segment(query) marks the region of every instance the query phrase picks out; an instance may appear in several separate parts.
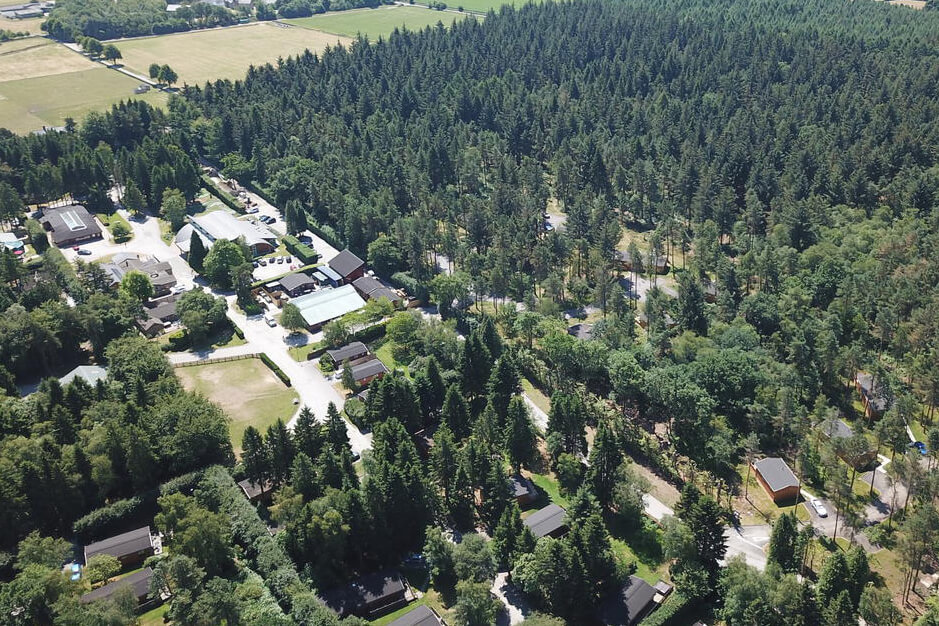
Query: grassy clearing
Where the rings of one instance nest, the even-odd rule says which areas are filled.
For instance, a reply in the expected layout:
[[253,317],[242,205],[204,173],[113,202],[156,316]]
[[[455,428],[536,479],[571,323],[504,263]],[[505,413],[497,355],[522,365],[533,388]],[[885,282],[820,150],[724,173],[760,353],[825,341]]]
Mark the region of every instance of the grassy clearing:
[[139,616],[138,621],[139,626],[163,626],[165,623],[165,616],[169,610],[170,604],[167,602],[158,607],[146,612]]
[[542,392],[538,389],[526,378],[522,378],[521,384],[524,392],[536,406],[547,414],[550,413],[550,399]]
[[[95,214],[98,219],[111,233],[117,243],[121,243],[131,240],[133,237],[133,230],[128,222],[119,213],[115,212],[109,215],[108,214],[100,213]],[[113,230],[116,224],[123,224],[129,234],[119,240],[115,235]]]
[[454,20],[465,19],[465,15],[448,12],[443,12],[415,6],[385,6],[375,9],[361,9],[327,13],[310,17],[287,20],[285,22],[293,25],[349,37],[354,37],[361,34],[373,40],[382,37],[387,38],[395,29],[402,28],[415,31],[441,23],[448,27]]
[[229,427],[231,437],[236,453],[240,453],[243,431],[249,424],[262,431],[279,419],[288,420],[296,410],[293,402],[298,396],[296,392],[284,386],[258,358],[180,368],[175,371],[187,389],[199,392],[219,405],[231,419]]
[[0,81],[16,80],[63,74],[94,69],[99,66],[83,56],[63,46],[45,38],[33,37],[0,44]]
[[165,106],[167,98],[165,93],[153,91],[139,96],[132,94],[138,82],[128,76],[103,67],[60,74],[0,82],[0,126],[19,133],[25,133],[47,126],[63,126],[66,118],[82,120],[89,111],[106,109],[123,100],[142,99],[157,107]]
[[298,55],[307,49],[319,51],[343,41],[337,36],[305,29],[286,28],[269,23],[254,23],[244,26],[198,31],[119,41],[115,42],[123,56],[122,63],[128,68],[147,76],[150,63],[169,64],[178,74],[180,83],[194,84],[217,79],[242,79],[249,67],[276,62],[278,58]]
[[46,18],[24,19],[26,20],[15,19],[11,19],[0,17],[0,29],[16,32],[25,32],[34,35],[42,35],[44,34],[41,28],[42,24]]
[[319,347],[319,342],[312,342],[303,346],[297,347],[292,347],[288,349],[289,354],[295,361],[302,362],[306,362],[308,359],[308,355]]

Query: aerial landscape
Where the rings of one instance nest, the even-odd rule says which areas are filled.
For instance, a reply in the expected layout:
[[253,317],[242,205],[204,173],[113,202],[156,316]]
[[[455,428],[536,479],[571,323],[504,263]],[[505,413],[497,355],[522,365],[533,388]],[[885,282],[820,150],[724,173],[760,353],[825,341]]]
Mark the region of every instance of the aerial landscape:
[[50,0],[0,6],[0,494],[0,625],[621,626],[939,626],[939,3],[935,0],[578,0],[441,2],[373,0]]

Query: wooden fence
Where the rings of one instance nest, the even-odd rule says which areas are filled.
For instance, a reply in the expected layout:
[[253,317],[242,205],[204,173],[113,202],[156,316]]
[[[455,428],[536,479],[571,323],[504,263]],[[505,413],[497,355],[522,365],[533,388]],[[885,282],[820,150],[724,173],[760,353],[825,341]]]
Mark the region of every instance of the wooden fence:
[[190,361],[172,364],[174,368],[190,367],[210,364],[249,359],[255,358],[260,359],[261,357],[261,353],[249,353],[245,354],[224,357],[210,358],[194,361]]

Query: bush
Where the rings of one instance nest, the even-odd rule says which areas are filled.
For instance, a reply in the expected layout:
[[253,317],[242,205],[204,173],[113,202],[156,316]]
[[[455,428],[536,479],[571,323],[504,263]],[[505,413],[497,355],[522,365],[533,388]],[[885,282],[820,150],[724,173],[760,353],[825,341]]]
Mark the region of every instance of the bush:
[[676,591],[659,609],[644,619],[640,623],[641,626],[673,626],[686,623],[690,620],[692,610],[697,609],[697,602]]
[[387,320],[386,320],[363,329],[354,333],[350,336],[349,341],[359,341],[365,343],[373,341],[384,336],[386,331]]
[[25,225],[30,241],[34,248],[39,255],[49,248],[49,241],[46,232],[38,221],[31,219],[27,219]]
[[429,293],[426,287],[415,278],[406,272],[397,272],[391,276],[390,281],[394,286],[404,290],[410,295],[422,303],[428,302],[429,298]]
[[169,351],[177,352],[187,350],[191,345],[191,339],[188,333],[182,330],[178,330],[168,336],[169,346]]
[[261,353],[260,358],[262,361],[286,386],[291,387],[292,383],[290,379],[270,358],[266,353]]
[[[231,324],[234,334],[240,339],[244,340],[245,336],[243,330],[233,322]],[[252,301],[258,308],[260,308],[258,304]]]
[[237,212],[243,214],[245,210],[244,206],[235,198],[226,192],[216,186],[214,182],[208,176],[203,174],[202,179],[204,185],[207,191],[228,206],[228,207]]
[[318,253],[312,248],[302,243],[295,237],[291,235],[284,235],[282,240],[287,250],[297,257],[300,262],[304,265],[308,265],[316,263],[319,258]]

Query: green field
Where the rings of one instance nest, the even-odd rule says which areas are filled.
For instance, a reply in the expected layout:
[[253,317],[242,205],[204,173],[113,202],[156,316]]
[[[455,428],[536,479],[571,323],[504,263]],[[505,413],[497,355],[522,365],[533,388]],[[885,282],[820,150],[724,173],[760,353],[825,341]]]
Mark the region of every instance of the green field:
[[79,121],[91,110],[103,110],[120,101],[133,98],[144,99],[157,107],[166,103],[166,94],[152,91],[142,96],[134,96],[133,91],[139,82],[132,78],[101,66],[86,70],[0,82],[0,126],[19,133],[25,133],[47,126],[62,126],[67,116]]
[[242,79],[251,65],[259,66],[268,63],[276,63],[278,58],[298,55],[307,49],[319,51],[344,40],[334,35],[270,23],[254,23],[249,25],[118,41],[114,42],[123,55],[122,63],[125,67],[145,76],[151,63],[169,64],[179,74],[179,83],[197,84],[216,79]]
[[236,453],[240,453],[242,438],[245,428],[250,424],[263,433],[277,419],[289,420],[295,410],[293,402],[297,396],[296,392],[284,385],[258,358],[177,368],[175,372],[186,389],[199,392],[219,405],[231,419],[229,426],[232,442]]
[[440,22],[449,26],[455,20],[464,19],[465,15],[428,9],[423,7],[385,6],[374,9],[360,9],[328,13],[303,18],[283,20],[287,23],[309,29],[353,37],[360,33],[373,40],[379,37],[387,37],[397,28],[406,28],[410,30],[420,30],[428,26],[433,26]]
[[[492,8],[497,14],[499,10],[503,5],[511,5],[519,8],[527,4],[529,0],[453,0],[447,2],[448,8],[459,10],[460,6],[463,10],[481,13],[487,13]],[[418,3],[424,3],[423,1]]]

